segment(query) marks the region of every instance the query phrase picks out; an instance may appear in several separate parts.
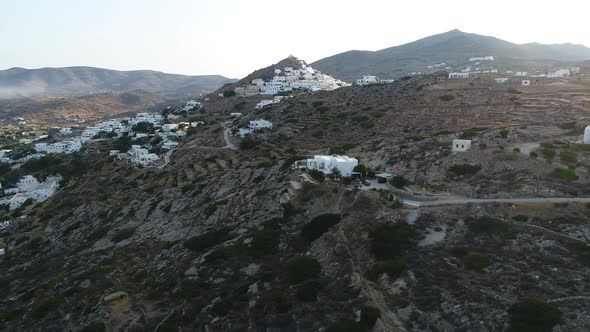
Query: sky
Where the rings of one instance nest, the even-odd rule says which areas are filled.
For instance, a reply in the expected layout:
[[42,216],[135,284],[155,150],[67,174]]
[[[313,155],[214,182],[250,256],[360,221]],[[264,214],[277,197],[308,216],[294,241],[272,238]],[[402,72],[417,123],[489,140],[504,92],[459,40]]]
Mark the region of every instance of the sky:
[[233,78],[240,78],[259,68],[269,66],[292,54],[309,63],[348,50],[377,50],[407,43],[421,38],[455,29],[499,38],[517,43],[533,42],[558,43],[570,42],[590,46],[587,17],[590,7],[588,0],[496,0],[492,1],[452,0],[292,0],[71,0],[0,0],[0,70],[14,67],[37,68],[45,67],[90,66],[121,70],[151,69],[171,73],[191,75],[218,74]]

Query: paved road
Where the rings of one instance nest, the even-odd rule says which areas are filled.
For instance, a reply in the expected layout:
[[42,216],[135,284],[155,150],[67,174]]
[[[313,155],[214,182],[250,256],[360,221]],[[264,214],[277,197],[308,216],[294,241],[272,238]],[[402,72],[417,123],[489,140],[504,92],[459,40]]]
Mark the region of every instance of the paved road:
[[238,150],[238,148],[230,139],[230,129],[223,124],[222,123],[222,127],[225,129],[224,134],[224,139],[226,143],[225,149],[226,148],[228,148],[232,150]]
[[451,205],[463,205],[473,203],[479,204],[488,203],[590,203],[590,198],[568,198],[554,197],[552,198],[503,198],[481,199],[451,199],[443,200],[421,201],[405,199],[399,199],[406,205],[416,207],[438,206]]

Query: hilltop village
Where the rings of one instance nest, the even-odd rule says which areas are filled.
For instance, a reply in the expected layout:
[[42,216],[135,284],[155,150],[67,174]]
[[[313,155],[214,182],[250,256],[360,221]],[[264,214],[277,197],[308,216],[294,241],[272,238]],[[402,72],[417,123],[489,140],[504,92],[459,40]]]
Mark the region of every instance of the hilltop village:
[[[302,69],[275,65],[267,68],[271,75],[254,76],[180,107],[89,124],[86,128],[60,128],[55,134],[37,138],[4,152],[4,205],[0,225],[0,261],[8,267],[0,272],[0,291],[8,300],[0,303],[0,320],[9,330],[60,329],[66,321],[73,331],[83,329],[234,331],[500,331],[531,318],[527,308],[533,307],[533,318],[544,317],[554,331],[582,331],[590,329],[587,301],[590,232],[586,217],[590,199],[590,115],[590,71],[563,77],[533,77],[490,72],[459,76],[447,71],[391,79],[368,75],[349,86],[301,65]],[[473,62],[494,62],[489,56]]]

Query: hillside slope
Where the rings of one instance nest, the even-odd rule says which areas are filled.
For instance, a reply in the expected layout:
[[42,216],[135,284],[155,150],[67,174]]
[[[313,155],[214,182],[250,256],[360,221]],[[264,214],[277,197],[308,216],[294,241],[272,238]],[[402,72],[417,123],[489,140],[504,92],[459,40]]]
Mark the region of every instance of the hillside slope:
[[0,106],[0,120],[8,120],[17,117],[23,117],[30,123],[54,126],[68,124],[67,118],[76,118],[88,121],[106,119],[128,114],[149,111],[160,111],[170,99],[161,95],[143,91],[132,91],[121,93],[110,92],[77,97],[57,98],[38,98],[14,101]]
[[545,45],[536,43],[524,44],[515,44],[493,37],[467,33],[457,30],[453,30],[448,32],[428,37],[406,44],[377,51],[349,51],[319,60],[311,64],[315,68],[340,79],[350,82],[365,75],[371,74],[385,77],[401,77],[410,72],[426,71],[428,65],[443,62],[455,66],[467,63],[470,57],[493,55],[497,58],[499,69],[516,67],[521,70],[542,70],[547,66],[553,66],[561,62],[580,61],[590,59],[590,49],[582,45],[566,44]]
[[125,92],[135,90],[144,90],[150,92],[176,92],[189,86],[193,95],[198,95],[215,90],[220,86],[233,80],[218,75],[196,76],[186,76],[145,70],[137,71],[120,71],[89,67],[66,67],[64,68],[47,68],[35,69],[13,68],[0,72],[0,99],[9,99],[37,97],[75,96],[106,92]]

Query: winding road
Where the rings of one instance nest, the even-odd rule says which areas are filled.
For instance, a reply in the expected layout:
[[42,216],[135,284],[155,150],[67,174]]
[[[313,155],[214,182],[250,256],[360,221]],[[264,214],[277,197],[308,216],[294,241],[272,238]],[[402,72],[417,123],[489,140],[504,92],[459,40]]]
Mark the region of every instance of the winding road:
[[550,198],[501,198],[479,199],[475,198],[436,200],[426,201],[422,201],[399,198],[402,203],[408,206],[417,207],[439,206],[450,205],[480,204],[487,203],[590,203],[590,198],[573,198],[554,197]]
[[223,124],[222,123],[222,127],[225,129],[224,134],[224,139],[226,143],[225,149],[226,148],[233,150],[238,150],[238,148],[230,139],[230,129]]

